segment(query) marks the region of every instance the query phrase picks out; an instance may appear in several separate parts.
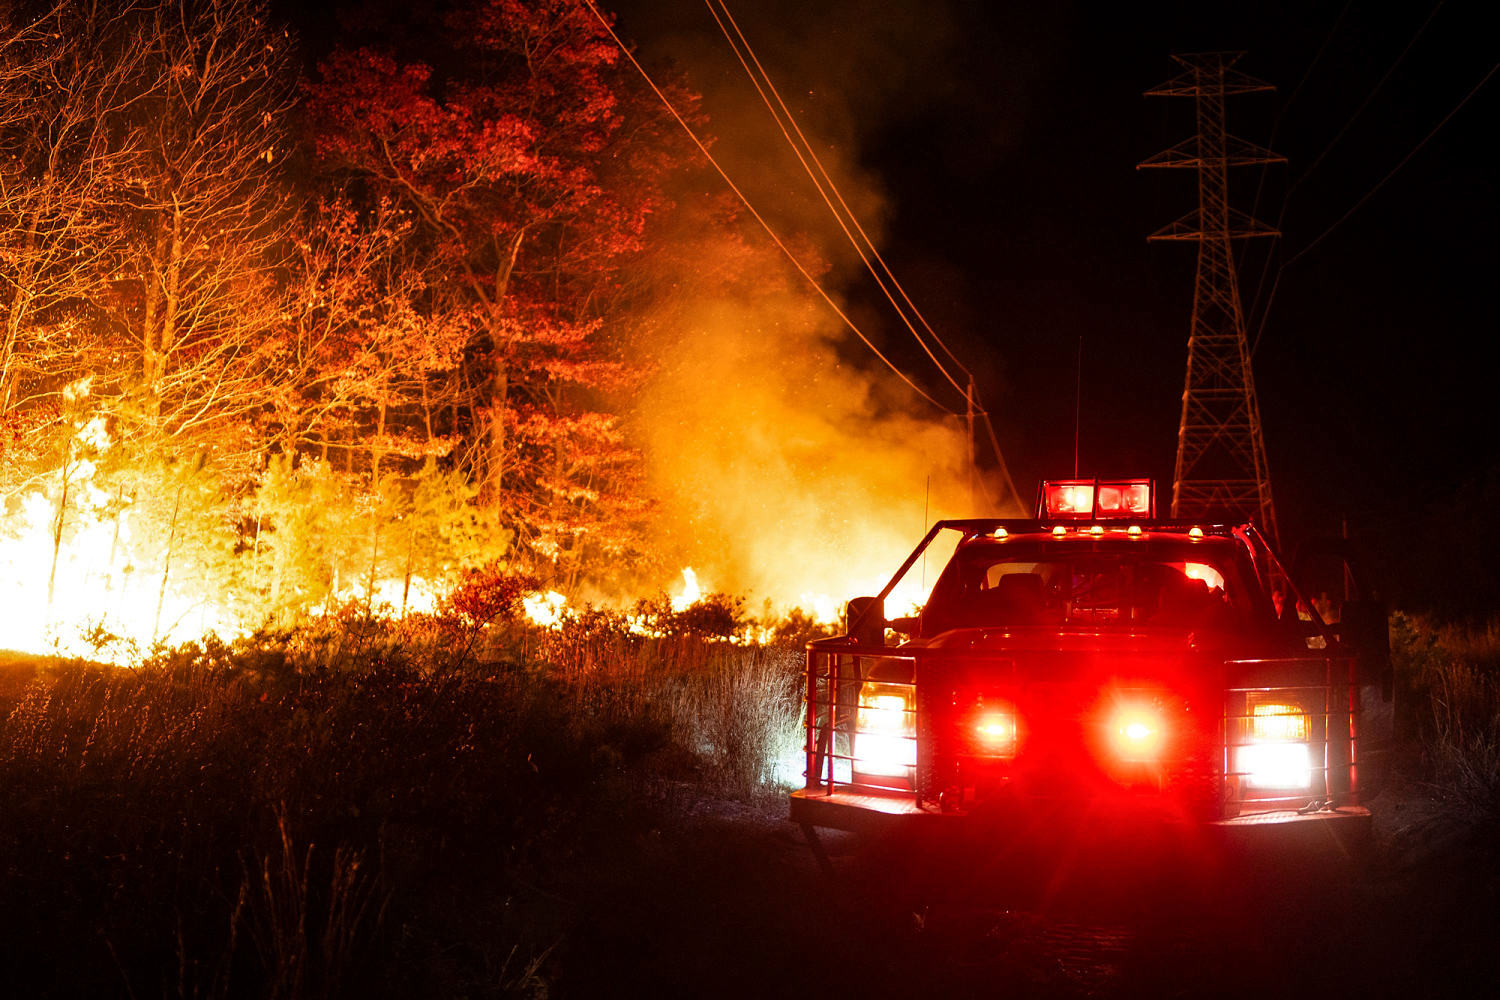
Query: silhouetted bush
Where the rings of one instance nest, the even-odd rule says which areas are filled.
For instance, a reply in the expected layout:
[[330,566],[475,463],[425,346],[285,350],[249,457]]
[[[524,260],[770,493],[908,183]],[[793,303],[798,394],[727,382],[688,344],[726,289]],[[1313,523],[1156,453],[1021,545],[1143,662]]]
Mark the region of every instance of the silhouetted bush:
[[24,680],[0,685],[0,784],[7,798],[0,816],[0,955],[11,989],[67,995],[318,996],[364,993],[374,996],[476,995],[545,982],[574,914],[549,898],[549,878],[605,844],[618,845],[669,820],[674,808],[703,795],[756,796],[773,776],[774,760],[796,744],[799,656],[709,640],[689,631],[648,637],[617,613],[585,612],[555,633],[515,623],[482,625],[468,610],[389,621],[350,604],[293,628],[264,631],[230,643],[209,638],[160,652],[137,669],[25,664],[0,668]]
[[1439,820],[1475,843],[1493,844],[1500,833],[1500,620],[1481,626],[1437,623],[1431,618],[1398,614],[1392,617],[1392,650],[1398,685],[1398,701],[1404,698],[1409,726],[1423,749],[1427,767],[1425,779],[1440,806]]

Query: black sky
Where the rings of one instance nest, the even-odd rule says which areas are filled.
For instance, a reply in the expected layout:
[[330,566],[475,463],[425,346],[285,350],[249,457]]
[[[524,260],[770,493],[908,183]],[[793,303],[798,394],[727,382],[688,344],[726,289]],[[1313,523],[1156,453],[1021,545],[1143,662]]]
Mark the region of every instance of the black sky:
[[[1347,517],[1357,534],[1391,534],[1457,500],[1465,485],[1500,480],[1493,369],[1486,347],[1497,331],[1495,224],[1500,213],[1489,138],[1500,104],[1500,80],[1490,80],[1346,221],[1333,225],[1426,137],[1496,65],[1500,50],[1481,5],[1448,2],[1054,3],[906,0],[735,0],[729,5],[769,71],[885,239],[885,256],[928,317],[975,373],[1019,486],[1073,469],[1076,358],[1082,338],[1081,472],[1150,475],[1170,484],[1195,268],[1191,244],[1146,243],[1147,235],[1195,206],[1191,171],[1135,171],[1134,164],[1193,131],[1192,101],[1141,95],[1177,72],[1169,53],[1227,49],[1247,51],[1240,67],[1278,90],[1231,99],[1229,130],[1286,155],[1288,164],[1238,172],[1234,204],[1282,227],[1283,238],[1245,247],[1240,278],[1245,307],[1258,321],[1279,267],[1322,235],[1320,243],[1283,269],[1254,361],[1278,509],[1286,536],[1333,530]],[[655,69],[673,65],[703,97],[721,160],[779,226],[817,233],[836,257],[833,229],[701,0],[618,0],[617,28]],[[873,286],[850,277],[845,291],[856,314],[925,386],[942,386]],[[308,39],[315,48],[332,38],[325,18]],[[851,342],[851,362],[875,362]]]
[[[1418,3],[1072,4],[742,0],[729,5],[775,80],[884,200],[888,260],[929,317],[977,373],[1019,484],[1072,470],[1075,357],[1083,340],[1081,471],[1115,475],[1144,471],[1170,483],[1195,267],[1192,245],[1145,242],[1149,233],[1192,208],[1197,196],[1191,171],[1135,171],[1134,164],[1191,133],[1192,101],[1141,95],[1178,71],[1169,53],[1227,49],[1247,51],[1240,68],[1278,87],[1275,93],[1234,97],[1228,109],[1230,131],[1286,155],[1287,165],[1244,169],[1235,177],[1235,204],[1282,228],[1283,238],[1245,246],[1240,278],[1245,308],[1261,314],[1279,266],[1335,227],[1281,273],[1254,362],[1278,506],[1286,535],[1336,530],[1344,517],[1362,534],[1396,531],[1500,470],[1488,345],[1497,330],[1494,227],[1500,210],[1489,138],[1500,102],[1500,81],[1490,80],[1345,222],[1333,225],[1423,140],[1495,66],[1500,50],[1479,5]],[[730,93],[756,100],[703,3],[693,0],[617,2],[620,30],[650,57],[682,65],[716,121],[726,162],[744,155],[765,171],[768,138],[736,143],[741,110]],[[876,289],[855,282],[849,296],[928,386],[940,385],[894,318],[880,313]],[[762,186],[770,210],[795,197],[797,165],[787,158],[785,187]]]

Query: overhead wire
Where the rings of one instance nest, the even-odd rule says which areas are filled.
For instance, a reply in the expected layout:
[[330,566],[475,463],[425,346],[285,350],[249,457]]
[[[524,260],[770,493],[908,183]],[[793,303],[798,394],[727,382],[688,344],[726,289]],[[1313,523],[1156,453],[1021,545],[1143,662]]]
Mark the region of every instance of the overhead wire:
[[[1347,0],[1334,21],[1319,48],[1309,63],[1308,67],[1298,82],[1289,93],[1285,102],[1275,116],[1267,143],[1267,148],[1274,148],[1281,122],[1320,62],[1326,50],[1342,23],[1345,16],[1353,5],[1353,0]],[[1257,213],[1268,171],[1263,169],[1258,182],[1250,214],[1253,218]]]
[[1496,62],[1489,70],[1441,120],[1386,174],[1342,215],[1316,237],[1279,267],[1251,349],[1252,356],[1258,346],[1270,308],[1282,274],[1286,269],[1307,254],[1364,205],[1432,139],[1500,70],[1500,62]]
[[[1280,126],[1287,112],[1294,103],[1321,60],[1329,45],[1337,33],[1354,0],[1346,0],[1307,68],[1275,116],[1267,143],[1267,149],[1274,150]],[[1261,169],[1250,213],[1251,218],[1258,218],[1259,205],[1269,171],[1269,163]],[[1252,316],[1256,302],[1258,303],[1275,246],[1268,252],[1261,267],[1255,294],[1252,300]],[[1279,230],[1281,220],[1284,216],[1291,190],[1284,194],[1277,224],[1271,228]]]
[[[826,205],[876,283],[927,356],[955,389],[964,394],[967,404],[972,407],[973,375],[930,324],[901,284],[847,202],[802,129],[724,1],[705,0],[705,4],[772,117]],[[1017,503],[1021,501],[1000,448],[998,438],[988,412],[975,408],[973,414],[983,420],[1004,483]],[[936,356],[891,291],[892,287],[932,339],[969,381],[969,387],[960,385]],[[871,263],[872,256],[879,265],[879,273]]]
[[[1340,129],[1324,147],[1305,170],[1301,172],[1288,188],[1282,199],[1282,204],[1273,229],[1280,230],[1293,195],[1322,162],[1333,148],[1344,136],[1363,112],[1378,94],[1424,33],[1431,22],[1443,5],[1444,0],[1438,0],[1401,51],[1351,114]],[[1251,317],[1258,315],[1261,309],[1261,296],[1270,266],[1271,258],[1268,254],[1265,265],[1261,270],[1256,289],[1251,304]],[[1269,311],[1269,300],[1264,308]],[[1263,324],[1257,323],[1257,330]],[[1299,82],[1298,91],[1302,87]],[[1304,75],[1303,82],[1308,78]],[[1280,119],[1278,115],[1278,127]]]
[[[706,0],[707,7],[791,148],[863,263],[897,313],[929,358],[955,389],[967,396],[967,390],[957,382],[937,358],[871,262],[872,256],[912,313],[963,374],[972,381],[972,375],[927,321],[895,276],[851,209],[803,131],[724,1]],[[767,89],[777,103],[773,107]],[[809,157],[817,172],[808,163]]]
[[1016,488],[1007,464],[1004,458],[993,423],[987,410],[980,409],[976,411],[976,415],[981,419],[987,431],[1003,482],[1018,505],[1024,510],[1026,505]]
[[956,412],[938,401],[909,377],[879,349],[837,303],[789,248],[710,152],[705,144],[640,62],[614,31],[613,27],[592,0],[583,0],[618,48],[631,63],[706,159],[795,268],[850,330],[905,384],[939,410],[957,417]]

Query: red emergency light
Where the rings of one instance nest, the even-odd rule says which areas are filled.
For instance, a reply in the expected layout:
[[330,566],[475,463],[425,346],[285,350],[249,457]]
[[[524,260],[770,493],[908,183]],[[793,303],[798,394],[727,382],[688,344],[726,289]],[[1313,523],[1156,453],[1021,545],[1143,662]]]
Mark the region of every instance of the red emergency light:
[[1155,499],[1152,481],[1148,479],[1110,480],[1059,480],[1043,481],[1040,492],[1037,517],[1044,518],[1095,519],[1150,519],[1155,517]]

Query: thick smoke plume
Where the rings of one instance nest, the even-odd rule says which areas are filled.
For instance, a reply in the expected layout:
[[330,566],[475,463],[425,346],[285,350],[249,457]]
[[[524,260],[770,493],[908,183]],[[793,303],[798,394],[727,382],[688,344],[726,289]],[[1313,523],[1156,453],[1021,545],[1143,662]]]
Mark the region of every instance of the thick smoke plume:
[[[668,312],[655,325],[653,354],[665,360],[643,395],[635,418],[648,445],[653,484],[664,506],[662,554],[694,566],[708,587],[823,613],[850,596],[877,591],[935,518],[988,514],[995,489],[982,483],[972,495],[964,426],[917,397],[859,343],[811,286],[786,264],[765,234],[746,218],[743,243],[699,244],[682,255],[710,274],[706,281],[680,280]],[[850,50],[851,36],[830,29],[820,61],[816,39],[788,39],[765,29],[776,21],[749,13],[740,20],[747,33],[769,40],[760,52],[840,191],[877,243],[888,208],[877,177],[860,165],[857,122],[881,96],[872,84],[899,91],[902,73],[921,70],[920,52],[940,41],[940,19],[890,32],[860,32],[862,51]],[[825,273],[825,283],[837,299],[859,270],[858,259],[710,20],[705,33],[676,35],[658,50],[683,68],[688,85],[701,93],[716,156],[773,226]],[[862,327],[915,371],[915,348],[894,312],[876,313],[877,302],[850,301]],[[936,393],[942,378],[926,366],[915,376]],[[857,108],[840,88],[858,90]],[[946,402],[962,407],[950,387]],[[633,29],[626,9],[621,26]]]
[[814,313],[804,295],[783,292],[757,301],[694,301],[683,310],[680,349],[652,383],[641,408],[656,488],[666,507],[664,550],[693,565],[713,588],[827,613],[831,602],[878,589],[933,518],[971,513],[965,441],[956,422],[938,420],[908,392],[895,392],[887,381],[841,362],[833,342],[838,331]]

